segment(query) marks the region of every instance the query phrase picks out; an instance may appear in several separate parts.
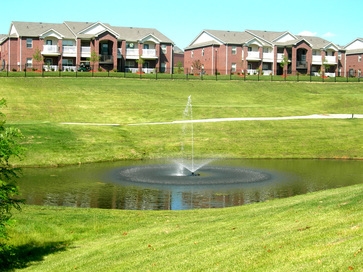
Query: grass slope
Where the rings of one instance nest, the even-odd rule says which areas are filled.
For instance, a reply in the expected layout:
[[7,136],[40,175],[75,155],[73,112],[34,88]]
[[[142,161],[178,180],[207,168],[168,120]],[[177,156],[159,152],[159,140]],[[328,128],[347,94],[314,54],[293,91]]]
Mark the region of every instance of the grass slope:
[[[234,117],[259,117],[341,113],[349,114],[360,113],[363,100],[360,83],[302,83],[280,82],[186,81],[138,80],[107,78],[1,78],[0,95],[7,100],[8,106],[5,110],[9,124],[20,128],[25,136],[23,144],[28,150],[25,160],[13,164],[39,166],[72,164],[110,160],[163,158],[169,156],[176,156],[180,150],[181,125],[130,126],[130,124],[146,122],[164,122],[180,120],[189,95],[193,96],[193,119]],[[362,119],[347,119],[343,120],[301,120],[206,123],[195,125],[195,150],[198,157],[222,156],[232,158],[348,158],[359,159],[363,158],[363,140],[361,136]],[[119,124],[119,126],[64,125],[63,122],[76,122],[110,124]]]
[[263,203],[223,209],[178,211],[132,211],[66,208],[26,206],[23,212],[15,215],[17,223],[11,230],[12,240],[19,260],[14,262],[21,271],[215,271],[360,271],[363,269],[362,235],[363,202],[362,204],[363,185],[358,185],[345,188],[330,190]]
[[[329,271],[362,270],[363,257],[362,242],[362,184],[350,187],[330,190],[263,203],[223,209],[179,211],[134,211],[25,206],[23,213],[16,213],[10,231],[12,249],[3,253],[9,262],[1,264],[2,270],[37,271],[271,271]],[[192,94],[194,118],[281,116],[338,113],[361,113],[363,98],[360,84],[268,82],[158,81],[92,78],[43,78],[0,78],[0,96],[7,100],[8,106],[5,110],[8,123],[20,128],[25,136],[23,144],[28,150],[25,160],[13,163],[25,166],[47,166],[122,159],[137,159],[173,156],[179,151],[180,125],[144,126],[128,126],[133,123],[180,120],[188,96]],[[363,141],[361,135],[362,120],[358,119],[340,120],[306,120],[208,123],[195,125],[195,149],[199,157],[221,156],[234,158],[363,158]],[[74,126],[60,124],[64,122],[115,123],[120,126]]]

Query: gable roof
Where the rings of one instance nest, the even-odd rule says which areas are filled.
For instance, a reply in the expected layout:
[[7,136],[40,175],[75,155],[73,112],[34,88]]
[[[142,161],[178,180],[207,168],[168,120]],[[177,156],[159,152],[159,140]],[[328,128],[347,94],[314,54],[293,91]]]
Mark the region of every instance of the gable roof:
[[203,46],[217,45],[226,44],[242,44],[249,40],[253,38],[254,37],[250,34],[246,32],[223,30],[203,30],[190,44],[189,46],[184,49],[188,50],[187,49],[197,48]]
[[13,21],[9,31],[9,37],[39,37],[48,32],[51,33],[56,33],[60,37],[67,39],[85,38],[86,39],[95,37],[103,33],[108,31],[119,39],[136,42],[150,35],[154,36],[154,39],[162,43],[169,43],[174,44],[173,41],[156,29],[152,28],[117,27],[111,26],[110,24],[98,22],[80,22],[66,21],[63,23],[54,23],[32,22],[23,22]]
[[0,34],[0,44],[2,44],[8,37],[8,35],[2,34]]
[[166,36],[156,29],[152,28],[127,27],[114,27],[113,25],[112,29],[117,33],[120,35],[120,39],[128,41],[132,41],[136,42],[150,35],[157,39],[158,40],[162,43],[169,43],[174,44],[174,42]]
[[38,37],[42,34],[50,30],[52,30],[63,35],[64,38],[75,38],[74,34],[67,28],[65,24],[52,23],[34,22],[20,22],[14,21],[16,22],[12,22],[9,35],[12,37]]
[[323,50],[329,48],[336,50],[344,50],[343,48],[331,42],[319,37],[313,36],[294,35],[287,31],[273,31],[251,30],[247,30],[243,32],[235,31],[211,30],[203,30],[192,42],[185,50],[207,46],[226,44],[245,44],[256,43],[261,46],[265,45],[288,46],[294,46],[301,42],[305,42],[313,49]]

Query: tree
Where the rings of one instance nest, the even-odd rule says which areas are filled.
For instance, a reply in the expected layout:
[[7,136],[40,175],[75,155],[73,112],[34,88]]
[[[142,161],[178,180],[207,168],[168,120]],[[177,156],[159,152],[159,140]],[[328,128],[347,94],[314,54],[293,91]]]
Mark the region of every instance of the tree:
[[41,50],[38,48],[36,48],[33,55],[33,60],[39,64],[40,63],[43,61],[43,56],[42,58]]
[[[11,211],[14,208],[20,211],[21,207],[20,205],[23,201],[16,198],[18,194],[18,188],[15,179],[18,175],[19,169],[13,168],[9,163],[9,159],[13,157],[21,158],[24,150],[16,141],[23,137],[19,129],[11,127],[5,127],[5,115],[0,111],[0,252],[4,245],[1,241],[7,238],[6,226],[12,216]],[[6,101],[3,99],[0,100],[0,108],[6,105]]]
[[91,53],[91,55],[89,59],[89,60],[92,64],[92,70],[94,70],[94,66],[96,62],[99,62],[100,58],[99,54],[94,50]]
[[183,63],[180,61],[178,61],[176,66],[177,68],[177,73],[179,74],[183,72]]
[[144,60],[140,55],[138,60],[135,61],[138,63],[139,71],[140,75],[142,73],[142,69],[144,62]]
[[289,60],[287,56],[285,55],[280,63],[280,67],[282,67],[283,71],[283,75],[284,77],[288,76],[285,74],[287,73],[286,69],[289,63]]
[[202,71],[203,65],[199,59],[194,61],[193,60],[192,66],[194,70],[195,68],[198,72],[199,73]]

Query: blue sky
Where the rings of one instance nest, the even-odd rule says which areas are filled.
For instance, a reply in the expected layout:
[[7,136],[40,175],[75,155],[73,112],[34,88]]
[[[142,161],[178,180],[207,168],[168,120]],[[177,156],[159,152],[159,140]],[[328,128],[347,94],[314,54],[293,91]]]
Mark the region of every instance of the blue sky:
[[294,34],[307,34],[321,37],[339,45],[346,45],[357,38],[363,37],[361,29],[363,21],[363,1],[359,0],[318,0],[291,1],[286,0],[276,1],[269,0],[247,1],[240,0],[230,1],[202,1],[194,0],[166,1],[160,0],[156,1],[144,0],[133,1],[115,0],[98,1],[94,0],[63,0],[59,1],[19,0],[1,0],[0,34],[8,34],[11,21],[23,21],[61,23],[65,21],[104,22],[116,26],[126,26],[156,28],[171,39],[179,48],[186,48],[200,32],[205,29],[240,31],[247,30],[288,31]]

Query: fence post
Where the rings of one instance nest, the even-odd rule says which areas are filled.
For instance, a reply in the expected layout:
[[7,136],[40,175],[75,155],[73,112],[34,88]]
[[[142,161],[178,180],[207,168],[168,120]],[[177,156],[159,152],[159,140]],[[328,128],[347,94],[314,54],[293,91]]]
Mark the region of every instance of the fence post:
[[62,66],[59,66],[58,69],[59,73],[59,77],[61,77],[61,72]]
[[27,64],[25,64],[24,69],[24,77],[28,76],[27,75]]

